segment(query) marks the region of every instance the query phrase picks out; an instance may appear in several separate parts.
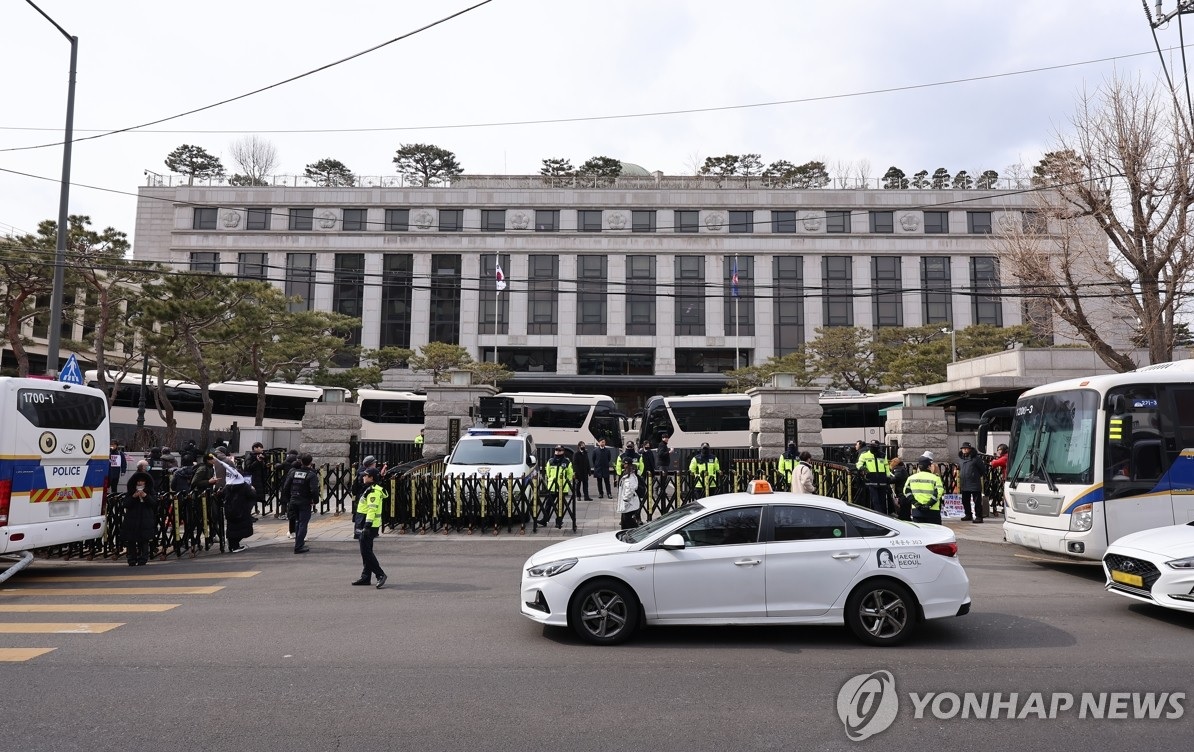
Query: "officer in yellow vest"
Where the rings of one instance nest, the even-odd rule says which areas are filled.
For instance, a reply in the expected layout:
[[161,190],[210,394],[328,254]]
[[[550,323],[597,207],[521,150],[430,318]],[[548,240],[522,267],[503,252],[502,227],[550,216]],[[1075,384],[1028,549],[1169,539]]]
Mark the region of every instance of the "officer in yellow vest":
[[718,459],[708,443],[703,443],[699,453],[693,456],[689,465],[689,472],[696,477],[698,491],[703,498],[717,492],[717,484],[720,474],[720,464]]
[[414,439],[414,446],[416,455],[421,457],[423,453],[423,448],[425,439],[424,434],[424,430],[421,430],[419,434]]
[[918,471],[909,477],[903,490],[912,505],[912,520],[942,525],[941,506],[944,494],[944,488],[940,477],[930,471],[932,461],[926,458],[921,458],[918,463]]
[[556,445],[553,451],[553,457],[545,464],[544,475],[547,492],[542,509],[542,520],[537,524],[546,527],[553,512],[557,513],[557,527],[562,526],[564,506],[571,491],[575,475],[570,459],[566,456],[564,446]]
[[[796,443],[793,441],[788,443],[785,452],[777,461],[777,477],[786,481],[790,481],[799,461],[799,453]],[[794,485],[790,485],[791,490],[795,490]]]
[[873,440],[868,447],[864,448],[860,454],[856,463],[856,468],[864,474],[864,478],[868,491],[871,508],[875,511],[884,514],[888,514],[889,481],[888,474],[889,469],[886,457],[878,440]]

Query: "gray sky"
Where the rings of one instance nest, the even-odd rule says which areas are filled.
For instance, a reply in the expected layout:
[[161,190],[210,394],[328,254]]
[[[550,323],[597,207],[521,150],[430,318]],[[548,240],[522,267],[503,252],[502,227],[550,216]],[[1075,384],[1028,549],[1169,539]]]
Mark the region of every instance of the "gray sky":
[[[471,174],[534,174],[545,157],[569,157],[576,166],[592,155],[611,156],[670,174],[691,174],[694,157],[756,152],[765,160],[852,162],[868,161],[874,178],[894,163],[910,175],[920,169],[978,172],[1036,162],[1068,119],[1080,90],[1097,87],[1115,72],[1155,79],[1161,70],[1143,10],[1137,0],[905,0],[901,2],[781,0],[496,0],[453,20],[347,63],[253,97],[146,129],[75,144],[70,211],[134,235],[135,197],[86,189],[81,184],[135,193],[147,170],[165,173],[164,156],[181,143],[200,144],[231,168],[230,143],[255,132],[278,147],[281,174],[301,174],[306,163],[337,158],[359,175],[393,175],[392,153],[403,143],[432,143],[451,150]],[[103,0],[34,0],[79,41],[75,138],[166,117],[259,88],[374,46],[474,4],[475,0],[342,0],[332,3],[297,0]],[[0,167],[58,180],[61,146],[16,152],[2,150],[62,140],[69,55],[68,41],[23,0],[0,2],[0,70],[5,71],[0,123]],[[39,220],[57,217],[57,183],[0,172],[0,234],[35,230]],[[518,126],[448,128],[468,124],[621,115],[815,98],[838,98],[727,111]],[[884,93],[843,95],[986,76],[994,78]],[[1162,48],[1179,45],[1177,23],[1157,33]],[[1121,59],[1018,75],[998,75],[1114,57]],[[333,129],[322,133],[284,133],[298,129]]]

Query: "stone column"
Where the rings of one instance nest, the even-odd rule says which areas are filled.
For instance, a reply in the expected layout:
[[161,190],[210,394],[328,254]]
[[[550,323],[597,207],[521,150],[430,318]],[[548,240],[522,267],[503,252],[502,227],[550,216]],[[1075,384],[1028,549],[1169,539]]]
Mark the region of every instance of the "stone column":
[[306,406],[302,426],[302,440],[299,446],[299,453],[311,453],[316,466],[327,464],[349,464],[349,450],[352,438],[360,434],[362,423],[360,416],[360,405],[355,403],[314,402]]
[[752,399],[749,411],[751,431],[761,459],[777,458],[783,454],[785,446],[785,419],[796,419],[798,448],[811,452],[814,459],[822,459],[821,417],[822,411],[819,400],[819,389],[796,386],[793,374],[776,373],[771,384],[749,389],[746,393]]
[[497,388],[490,385],[472,383],[472,372],[460,370],[449,371],[449,381],[426,386],[424,456],[447,455],[452,448],[449,444],[449,427],[453,419],[459,420],[459,435],[463,435],[473,423],[468,411],[479,404],[479,399],[497,394]]
[[947,439],[948,427],[944,408],[937,406],[927,406],[925,394],[907,393],[902,406],[889,409],[887,413],[886,434],[889,443],[898,443],[901,458],[908,462],[913,462],[926,451],[932,451],[937,460],[949,461],[947,454]]

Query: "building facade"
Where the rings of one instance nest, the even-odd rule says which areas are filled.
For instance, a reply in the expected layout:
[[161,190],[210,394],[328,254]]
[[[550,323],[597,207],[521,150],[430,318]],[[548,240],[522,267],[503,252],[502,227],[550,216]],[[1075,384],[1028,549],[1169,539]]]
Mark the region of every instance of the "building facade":
[[[506,389],[596,392],[625,396],[631,408],[644,394],[719,391],[723,372],[791,352],[815,337],[816,328],[940,325],[945,331],[980,323],[1007,326],[1025,321],[1024,302],[1009,270],[1001,265],[993,232],[1040,224],[1032,194],[994,190],[802,190],[766,187],[759,178],[665,177],[657,173],[587,185],[539,176],[463,176],[437,187],[148,186],[139,190],[134,257],[186,269],[268,280],[302,301],[297,307],[336,311],[362,318],[356,342],[366,348],[393,346],[413,348],[436,341],[462,345],[478,360],[498,359],[517,374]],[[391,372],[387,387],[417,387],[425,376]],[[1061,326],[1054,328],[1057,345],[1072,341]]]

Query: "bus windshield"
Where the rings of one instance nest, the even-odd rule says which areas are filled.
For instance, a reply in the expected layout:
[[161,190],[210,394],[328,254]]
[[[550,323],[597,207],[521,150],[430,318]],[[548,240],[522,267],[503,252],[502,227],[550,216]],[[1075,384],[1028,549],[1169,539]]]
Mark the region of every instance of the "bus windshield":
[[1096,423],[1099,400],[1098,393],[1088,390],[1073,390],[1022,398],[1018,401],[1011,431],[1011,459],[1009,463],[1008,483],[1014,487],[1017,482],[1044,482],[1054,491],[1059,483],[1084,484],[1093,482],[1094,427]]

